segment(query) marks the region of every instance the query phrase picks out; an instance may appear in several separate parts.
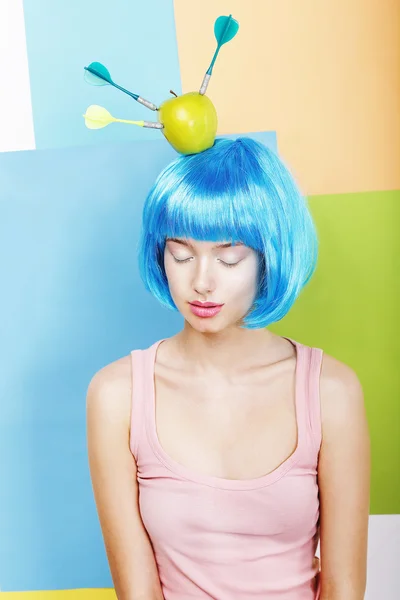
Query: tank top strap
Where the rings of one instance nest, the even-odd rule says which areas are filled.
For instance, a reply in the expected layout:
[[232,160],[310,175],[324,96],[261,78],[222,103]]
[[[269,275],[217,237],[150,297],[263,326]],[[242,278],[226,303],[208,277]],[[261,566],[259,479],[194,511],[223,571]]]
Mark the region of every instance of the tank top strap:
[[140,444],[142,437],[145,433],[145,395],[146,391],[145,384],[145,380],[147,376],[146,370],[145,351],[138,349],[130,352],[131,360],[131,407],[130,426],[129,441],[130,449],[136,461],[138,460],[138,455]]
[[310,438],[314,451],[318,454],[322,438],[319,384],[323,351],[318,348],[314,348],[300,343],[291,338],[283,336],[295,346],[297,351],[296,382],[296,408],[299,440],[299,444],[303,445],[303,441]]
[[308,392],[307,396],[309,408],[309,422],[315,449],[318,455],[320,450],[322,439],[322,425],[321,412],[320,389],[320,379],[323,356],[323,350],[316,347],[303,346],[306,348],[309,359],[308,380]]

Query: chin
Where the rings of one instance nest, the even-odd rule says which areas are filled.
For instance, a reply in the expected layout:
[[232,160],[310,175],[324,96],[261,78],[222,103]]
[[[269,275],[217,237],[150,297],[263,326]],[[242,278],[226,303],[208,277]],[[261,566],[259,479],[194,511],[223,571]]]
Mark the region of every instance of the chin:
[[229,323],[226,319],[208,318],[199,318],[193,315],[189,315],[191,316],[187,319],[193,329],[201,333],[205,333],[216,334],[236,326],[236,322]]
[[191,312],[189,307],[189,309],[184,316],[184,317],[190,324],[194,329],[201,331],[207,330],[208,331],[212,330],[219,329],[224,326],[221,320],[217,320],[217,316],[209,318],[199,317],[195,315]]

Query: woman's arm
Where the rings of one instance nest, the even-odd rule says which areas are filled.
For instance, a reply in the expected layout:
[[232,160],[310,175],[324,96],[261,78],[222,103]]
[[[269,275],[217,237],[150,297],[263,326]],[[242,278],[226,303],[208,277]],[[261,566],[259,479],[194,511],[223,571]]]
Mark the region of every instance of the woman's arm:
[[131,378],[130,357],[125,357],[105,367],[95,374],[89,385],[87,395],[87,439],[90,471],[94,495],[111,573],[118,600],[163,600],[157,568],[152,547],[140,515],[138,499],[138,489],[136,477],[136,464],[129,447],[130,416],[131,404]]
[[370,441],[362,387],[355,372],[348,366],[330,356],[325,356],[323,362],[320,389],[321,395],[322,439],[318,470],[318,480],[320,496],[321,534],[320,544],[321,550],[321,600],[364,600],[367,576],[367,553],[370,498]]

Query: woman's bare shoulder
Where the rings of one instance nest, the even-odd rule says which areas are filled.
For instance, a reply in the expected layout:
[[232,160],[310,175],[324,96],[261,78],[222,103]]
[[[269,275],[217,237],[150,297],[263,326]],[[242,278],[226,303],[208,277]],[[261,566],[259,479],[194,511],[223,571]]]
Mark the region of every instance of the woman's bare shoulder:
[[349,410],[354,410],[356,404],[358,411],[363,403],[363,394],[361,382],[355,369],[346,363],[324,352],[321,366],[320,387],[320,397],[322,414],[326,420],[337,417]]
[[353,385],[358,380],[358,376],[355,370],[348,364],[324,352],[323,355],[321,369],[321,381],[323,386],[346,385]]
[[88,386],[87,395],[87,403],[106,415],[129,419],[132,384],[131,355],[127,355],[116,360],[106,365],[97,371],[92,377]]

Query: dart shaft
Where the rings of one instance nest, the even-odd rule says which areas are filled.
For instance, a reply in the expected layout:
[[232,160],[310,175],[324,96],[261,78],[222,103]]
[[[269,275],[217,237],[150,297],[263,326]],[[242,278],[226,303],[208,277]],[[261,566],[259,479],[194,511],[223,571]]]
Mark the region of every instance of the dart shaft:
[[202,95],[204,95],[207,89],[208,85],[211,75],[207,73],[206,73],[203,79],[203,81],[200,89],[199,92]]
[[157,129],[161,129],[165,127],[164,126],[163,124],[159,122],[155,122],[143,121],[143,127],[153,128]]
[[137,99],[137,101],[146,107],[154,111],[156,111],[158,110],[157,106],[153,103],[139,96]]
[[158,111],[158,107],[153,103],[133,93],[118,85],[113,83],[114,86],[118,89],[122,91],[146,107],[154,111]]
[[85,71],[86,70],[98,77],[107,83],[108,83],[117,89],[125,93],[140,103],[153,111],[157,111],[158,107],[153,103],[141,97],[136,94],[131,92],[119,85],[112,81],[111,78],[107,78],[96,70],[91,67],[85,67]]
[[120,119],[112,117],[111,118],[110,122],[118,122],[122,123],[133,124],[143,127],[144,125],[144,121],[140,120],[136,121],[123,119]]
[[156,111],[158,110],[157,106],[153,103],[141,97],[136,94],[129,91],[124,88],[113,82],[113,86],[125,93],[134,99],[138,102],[150,109]]
[[116,88],[125,93],[131,97],[136,100],[138,100],[139,96],[129,91],[124,88],[113,82],[112,85]]
[[143,127],[159,129],[161,129],[165,126],[162,123],[158,122],[151,122],[142,120],[138,121],[129,120],[123,119],[119,119],[112,117],[110,122],[117,122],[131,124],[137,125]]

